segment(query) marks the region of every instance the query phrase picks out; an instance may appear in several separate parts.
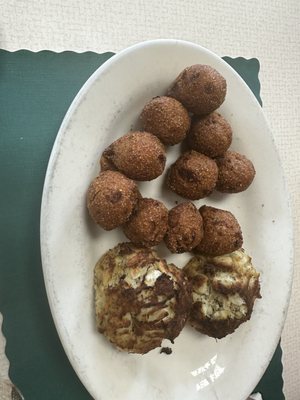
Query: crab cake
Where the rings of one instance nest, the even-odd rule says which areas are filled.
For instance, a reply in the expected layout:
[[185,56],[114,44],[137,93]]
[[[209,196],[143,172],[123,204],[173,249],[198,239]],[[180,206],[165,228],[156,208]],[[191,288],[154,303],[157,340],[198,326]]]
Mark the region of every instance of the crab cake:
[[172,341],[179,335],[187,319],[191,306],[191,286],[181,270],[172,264],[167,264],[165,260],[160,259],[152,249],[135,246],[131,243],[122,243],[105,253],[96,264],[94,274],[94,286],[96,321],[98,331],[103,334],[119,349],[132,353],[139,353],[143,354],[161,345],[162,339],[168,339]]
[[190,251],[199,244],[203,236],[203,226],[202,217],[193,203],[189,202],[185,202],[176,206],[169,211],[168,220],[168,229],[164,240],[167,247],[172,253],[181,253]]
[[236,328],[246,321],[250,319],[252,312],[255,299],[260,298],[260,291],[259,274],[251,263],[251,258],[241,249],[229,254],[221,256],[213,257],[199,255],[191,259],[188,264],[184,267],[184,271],[192,285],[192,290],[193,304],[189,320],[192,326],[197,330],[202,333],[215,338],[222,338],[234,332]]
[[167,180],[167,184],[170,189],[179,195],[188,199],[193,200],[201,199],[211,194],[216,184],[218,176],[218,169],[215,161],[202,154],[192,150],[184,153],[177,160],[170,168]]
[[255,176],[255,169],[251,161],[241,154],[233,151],[227,151],[223,157],[216,159],[219,171],[218,175],[218,179],[216,189],[221,192],[228,193],[236,193],[241,192],[245,190],[249,187],[253,180]]
[[164,169],[166,160],[165,149],[163,145],[157,137],[147,132],[136,131],[128,133],[114,142],[104,151],[100,160],[100,166],[104,169],[116,169],[131,179],[139,181],[149,181],[154,179],[161,175]]
[[190,117],[188,112],[180,102],[172,98],[164,96],[156,97],[146,104],[140,116],[144,130],[155,135],[166,145],[174,145],[184,140],[190,127]]
[[196,253],[204,254],[214,256],[230,253],[242,247],[243,241],[242,232],[239,223],[231,212],[224,210],[208,206],[202,206],[199,210],[203,220],[203,238],[199,244],[194,249]]
[[194,117],[192,121],[191,128],[187,136],[188,147],[212,158],[222,156],[227,150],[231,144],[232,140],[232,130],[230,124],[218,112],[214,112],[204,117]]
[[206,65],[197,64],[186,68],[182,71],[168,90],[167,95],[178,100],[188,111],[200,116],[208,114],[219,108],[224,101],[227,87],[226,85],[226,81],[220,73],[210,66]]
[[87,205],[89,213],[93,220],[105,230],[111,230],[126,222],[131,214],[140,196],[138,189],[135,183],[120,173],[115,171],[106,171],[101,173],[90,184],[87,195]]
[[168,227],[168,210],[162,202],[149,198],[140,198],[134,211],[127,222],[123,226],[123,230],[128,239],[132,242],[138,244],[151,247],[160,243],[163,239]]

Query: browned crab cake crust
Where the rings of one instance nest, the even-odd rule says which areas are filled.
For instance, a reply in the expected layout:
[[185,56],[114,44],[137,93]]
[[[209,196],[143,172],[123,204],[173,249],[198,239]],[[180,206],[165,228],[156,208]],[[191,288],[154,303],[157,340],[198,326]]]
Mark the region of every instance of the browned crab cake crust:
[[146,246],[154,246],[160,243],[163,239],[168,227],[168,211],[164,204],[157,200],[149,198],[140,198],[134,211],[127,222],[123,226],[123,230],[128,239],[134,243]]
[[129,178],[138,181],[149,181],[154,179],[161,175],[164,169],[166,160],[165,149],[163,145],[158,138],[151,133],[137,131],[128,133],[114,142],[104,151],[100,160],[100,166],[104,169],[117,169]]
[[187,136],[187,143],[190,148],[206,155],[209,157],[213,158],[221,156],[225,153],[231,144],[232,140],[232,130],[230,125],[218,112],[214,112],[204,117],[194,117],[192,120],[191,128]]
[[199,255],[191,259],[183,269],[185,273],[192,285],[192,290],[193,304],[189,320],[192,326],[201,333],[220,339],[234,332],[236,328],[246,321],[250,319],[253,309],[255,299],[260,298],[260,291],[259,274],[252,265],[250,257],[245,253],[242,248],[229,254],[221,256],[214,257]]
[[186,322],[191,306],[191,286],[181,270],[172,264],[168,264],[157,256],[156,252],[149,248],[138,247],[130,243],[122,243],[105,253],[95,266],[94,277],[94,286],[96,321],[98,331],[106,336],[110,342],[120,349],[132,353],[139,353],[143,354],[161,345],[162,339],[168,339],[172,341],[178,336]]
[[241,154],[237,152],[231,151],[227,151],[223,157],[216,159],[219,171],[218,175],[218,179],[216,189],[221,192],[228,193],[236,193],[241,192],[245,190],[249,187],[253,180],[255,176],[255,169],[251,161]]
[[153,134],[159,138],[164,145],[174,145],[184,140],[190,127],[190,117],[188,112],[180,102],[172,98],[164,96],[156,97],[146,104],[140,116],[144,130]]
[[191,150],[180,156],[177,160],[170,168],[167,180],[167,184],[170,189],[179,195],[188,199],[193,200],[201,199],[211,194],[216,184],[218,175],[218,169],[215,161],[204,155],[195,151]]
[[202,206],[199,211],[203,219],[203,238],[199,244],[194,249],[196,253],[204,254],[214,256],[230,253],[242,247],[243,241],[242,232],[239,223],[231,212],[224,210],[208,206]]
[[169,211],[168,220],[168,228],[167,233],[164,239],[167,247],[172,253],[181,253],[190,251],[199,244],[203,236],[203,228],[202,217],[193,203],[189,202],[185,202],[176,206]]
[[226,81],[220,73],[210,66],[206,65],[197,64],[188,67],[183,70],[176,79],[167,92],[167,95],[176,99],[183,104],[187,110],[197,115],[205,115],[210,113],[217,109],[223,102],[225,98],[227,86]]
[[120,173],[115,171],[106,171],[101,173],[90,184],[87,195],[87,205],[90,215],[94,221],[106,230],[111,230],[124,223],[125,223],[131,214],[140,196],[138,189],[135,183]]

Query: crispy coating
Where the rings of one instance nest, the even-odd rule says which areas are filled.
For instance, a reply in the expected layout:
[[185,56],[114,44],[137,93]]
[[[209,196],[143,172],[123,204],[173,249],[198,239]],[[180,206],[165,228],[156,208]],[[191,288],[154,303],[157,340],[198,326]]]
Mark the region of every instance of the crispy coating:
[[184,105],[187,110],[197,115],[205,115],[210,113],[217,109],[224,101],[226,93],[226,81],[220,73],[210,66],[206,65],[197,64],[186,68],[182,71],[168,90],[167,95],[176,99]]
[[218,175],[218,169],[215,161],[202,154],[192,150],[184,153],[177,160],[170,168],[167,180],[167,183],[170,189],[181,196],[191,200],[195,200],[203,198],[211,194],[216,184]]
[[231,127],[224,117],[222,117],[218,112],[214,112],[204,117],[194,117],[192,121],[191,128],[187,136],[187,143],[190,148],[208,156],[209,157],[213,158],[221,156],[225,153],[231,144],[232,140],[232,131]]
[[231,212],[224,210],[208,206],[202,206],[199,211],[203,219],[203,238],[199,244],[195,248],[195,252],[198,253],[213,256],[217,256],[230,253],[242,247],[243,241],[242,232],[239,223]]
[[203,226],[202,217],[193,203],[189,202],[185,202],[176,206],[169,211],[168,220],[168,230],[164,239],[167,247],[173,253],[181,253],[190,251],[199,244],[203,236]]
[[165,149],[163,145],[157,137],[147,132],[136,131],[128,133],[114,142],[104,151],[100,160],[100,165],[102,169],[117,169],[129,178],[138,181],[150,181],[161,175],[164,169],[166,160]]
[[227,151],[223,157],[216,159],[219,171],[218,175],[218,179],[216,189],[221,192],[228,193],[236,193],[241,192],[245,190],[249,187],[253,180],[255,176],[255,169],[251,161],[241,154],[233,151]]
[[87,195],[87,205],[90,215],[94,221],[106,230],[111,230],[124,223],[125,223],[131,214],[140,196],[138,189],[135,183],[120,173],[115,171],[103,171],[90,184]]
[[255,269],[251,262],[251,258],[241,249],[236,251],[226,255],[215,257],[204,256],[200,255],[192,258],[184,268],[185,273],[192,285],[192,290],[193,304],[189,320],[192,326],[197,330],[202,333],[215,338],[222,338],[234,332],[236,328],[246,321],[250,319],[252,313],[255,300],[260,297],[260,291],[259,274]]
[[168,227],[168,210],[162,202],[149,198],[140,198],[134,211],[127,222],[123,226],[123,230],[128,239],[132,242],[138,244],[151,247],[160,243],[163,239]]
[[182,104],[175,99],[164,96],[156,97],[146,104],[140,116],[144,130],[155,135],[166,145],[174,145],[184,140],[190,127],[190,117],[188,111],[184,108]]
[[187,319],[191,306],[191,286],[181,270],[172,264],[168,264],[157,256],[156,252],[149,248],[139,247],[131,243],[122,243],[105,253],[96,264],[94,274],[94,286],[96,321],[98,331],[106,336],[110,342],[120,349],[132,353],[139,353],[143,354],[161,345],[162,339],[168,339],[172,341],[179,335]]
[[108,155],[110,150],[106,149],[101,156],[100,161],[100,170],[103,171],[101,172],[110,170],[113,171],[117,171],[117,169],[115,165],[113,163]]

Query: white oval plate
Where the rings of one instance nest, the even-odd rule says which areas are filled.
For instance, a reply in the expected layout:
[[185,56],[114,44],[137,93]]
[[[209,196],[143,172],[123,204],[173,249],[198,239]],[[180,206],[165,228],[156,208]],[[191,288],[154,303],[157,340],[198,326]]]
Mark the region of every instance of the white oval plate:
[[[41,219],[41,241],[43,268],[48,298],[58,333],[71,363],[83,383],[94,398],[104,400],[168,400],[186,399],[227,400],[244,400],[258,382],[269,362],[279,340],[287,309],[292,279],[292,230],[289,208],[283,174],[273,140],[261,108],[245,83],[229,65],[213,53],[195,44],[173,40],[155,40],[130,47],[110,59],[94,73],[79,92],[66,115],[57,137],[50,159],[44,188]],[[105,232],[93,224],[88,216],[85,203],[87,187],[99,170],[99,156],[106,146],[132,128],[135,124],[144,104],[154,96],[162,94],[182,69],[196,63],[208,64],[214,67],[226,78],[228,87],[226,99],[220,110],[233,128],[234,137],[232,148],[245,154],[253,161],[257,172],[254,182],[246,192],[234,195],[214,195],[195,204],[209,204],[232,211],[240,222],[244,236],[244,247],[252,256],[255,265],[261,274],[262,298],[256,302],[252,318],[233,334],[218,341],[200,334],[189,327],[185,328],[172,346],[172,355],[159,354],[158,348],[143,356],[118,352],[95,328],[93,302],[93,267],[103,253],[118,243],[126,240],[120,229]],[[163,176],[151,182],[138,184],[143,195],[163,200],[168,207],[173,207],[175,200],[183,200],[163,188]],[[159,253],[181,268],[191,255],[170,255],[162,246]],[[180,145],[167,149],[168,165],[174,161],[180,150]]]

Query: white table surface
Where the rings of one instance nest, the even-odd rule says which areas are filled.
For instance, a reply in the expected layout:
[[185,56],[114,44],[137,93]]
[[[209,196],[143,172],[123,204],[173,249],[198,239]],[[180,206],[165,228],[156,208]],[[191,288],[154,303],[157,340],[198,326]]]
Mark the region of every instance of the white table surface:
[[300,362],[300,230],[300,65],[300,0],[249,0],[245,2],[238,0],[220,1],[180,0],[102,0],[0,0],[0,48],[12,51],[25,48],[34,51],[47,49],[59,52],[66,50],[81,52],[88,50],[97,52],[118,51],[130,45],[143,40],[159,38],[173,38],[189,40],[208,48],[219,55],[238,56],[249,58],[255,57],[259,59],[261,66],[260,74],[261,90],[265,114],[268,120],[279,151],[285,173],[293,210],[295,241],[295,255],[293,291],[288,315],[282,337],[284,372],[284,390],[287,400],[299,400]]

